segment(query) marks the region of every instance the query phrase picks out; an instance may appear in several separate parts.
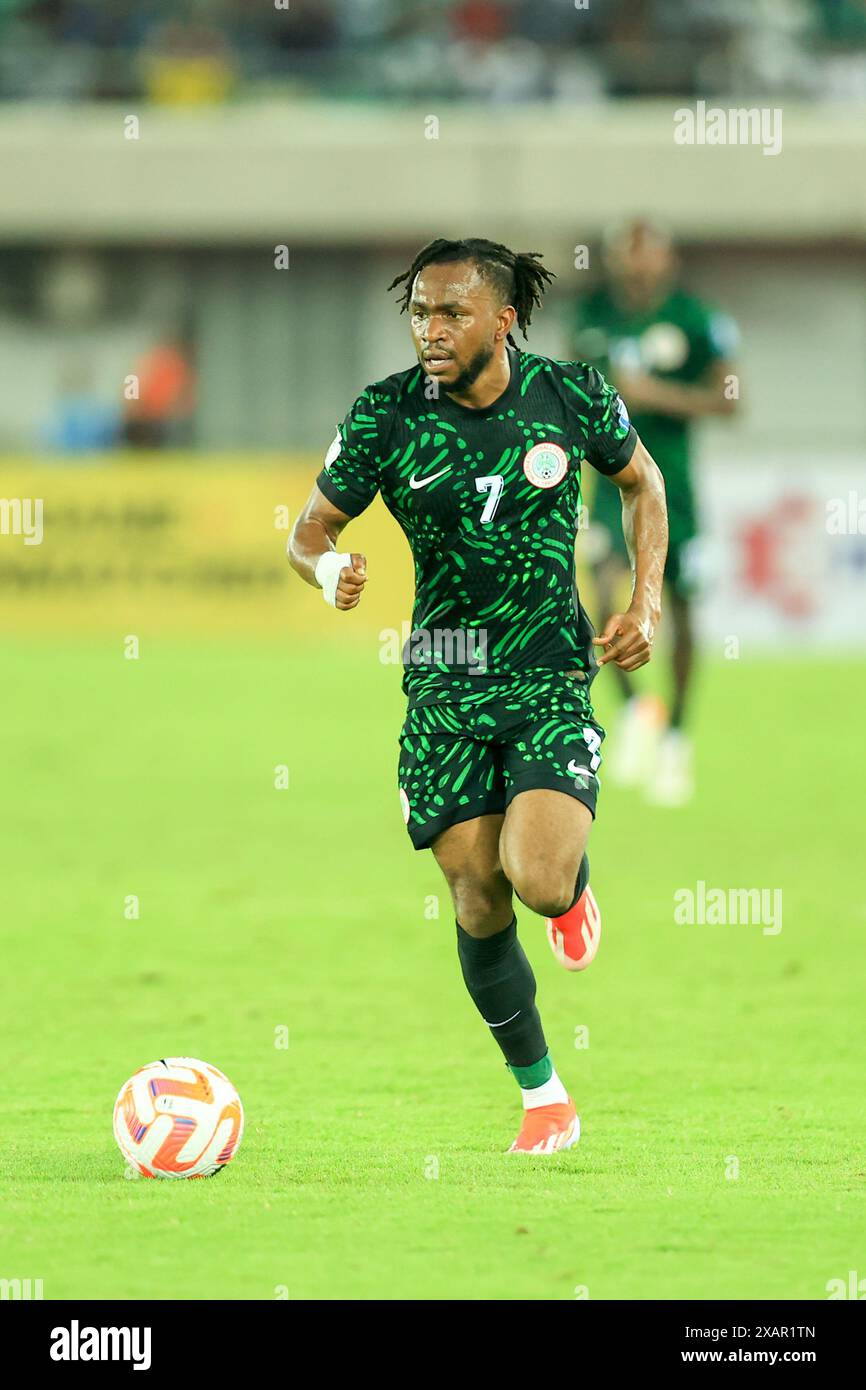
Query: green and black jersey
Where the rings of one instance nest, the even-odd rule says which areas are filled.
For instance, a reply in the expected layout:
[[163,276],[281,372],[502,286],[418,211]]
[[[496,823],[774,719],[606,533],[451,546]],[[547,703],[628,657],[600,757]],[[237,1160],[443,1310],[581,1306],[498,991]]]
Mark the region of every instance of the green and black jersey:
[[511,375],[507,390],[487,409],[471,409],[455,403],[417,366],[370,386],[358,398],[339,429],[317,481],[321,492],[346,515],[358,516],[379,493],[407,536],[414,559],[416,589],[411,638],[404,647],[405,687],[412,697],[419,689],[447,691],[449,679],[461,685],[533,670],[583,669],[589,679],[596,669],[590,644],[593,629],[579,601],[575,583],[575,542],[581,510],[581,470],[584,460],[611,476],[630,461],[637,439],[621,399],[595,369],[583,363],[562,363],[509,347]]
[[[602,286],[575,305],[572,333],[575,352],[593,362],[615,384],[619,371],[641,371],[665,380],[694,386],[703,379],[714,362],[731,358],[736,350],[738,334],[734,322],[679,287],[671,289],[659,302],[646,309],[628,309],[621,305],[609,289]],[[692,425],[687,419],[657,412],[634,412],[633,421],[641,439],[665,478],[672,548],[695,536],[697,528],[695,500],[691,470]],[[599,487],[591,510],[592,520],[611,530],[619,546],[621,508],[619,498],[611,488]]]

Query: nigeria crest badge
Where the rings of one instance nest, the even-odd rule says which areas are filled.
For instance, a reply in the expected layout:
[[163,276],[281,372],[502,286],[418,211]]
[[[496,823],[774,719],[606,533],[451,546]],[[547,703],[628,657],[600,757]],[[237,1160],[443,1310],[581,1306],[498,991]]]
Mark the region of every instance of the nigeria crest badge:
[[542,442],[529,449],[524,458],[523,470],[528,481],[538,488],[551,488],[560,482],[566,474],[568,466],[568,457],[564,449],[557,444]]

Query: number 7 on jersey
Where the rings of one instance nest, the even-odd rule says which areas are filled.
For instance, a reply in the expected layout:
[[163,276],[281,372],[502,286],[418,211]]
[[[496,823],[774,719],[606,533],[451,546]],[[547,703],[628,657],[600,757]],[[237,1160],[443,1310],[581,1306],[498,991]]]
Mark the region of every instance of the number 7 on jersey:
[[488,497],[481,514],[480,520],[482,524],[488,524],[492,522],[503,490],[504,482],[504,475],[490,475],[476,478],[476,488],[479,493],[489,493]]

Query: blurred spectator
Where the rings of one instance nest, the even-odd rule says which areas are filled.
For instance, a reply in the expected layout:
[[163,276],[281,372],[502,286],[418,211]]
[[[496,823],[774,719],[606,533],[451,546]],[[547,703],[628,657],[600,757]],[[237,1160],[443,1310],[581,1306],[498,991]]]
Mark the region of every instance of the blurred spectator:
[[467,97],[504,101],[591,99],[601,96],[831,96],[856,92],[866,77],[866,0],[588,0],[582,9],[575,0],[301,0],[17,0],[0,0],[0,98],[79,100],[147,95],[166,104],[220,102],[239,93],[252,96],[280,81],[332,96]]
[[866,43],[866,0],[817,0],[820,22],[824,32],[828,38],[844,43],[849,41],[860,44]]
[[77,359],[65,365],[61,376],[54,411],[43,432],[43,443],[49,451],[65,454],[83,454],[111,449],[119,443],[121,423],[120,412],[116,405],[109,405],[98,399],[93,389],[91,368]]
[[456,37],[490,43],[504,39],[510,31],[509,17],[506,12],[506,7],[498,0],[459,0],[453,11],[453,24]]
[[194,373],[186,344],[178,337],[171,337],[156,345],[144,354],[134,366],[133,374],[137,379],[137,396],[126,401],[123,437],[129,447],[155,449],[187,442],[184,437],[184,428],[190,420],[194,403]]
[[168,105],[193,105],[213,103],[225,100],[234,86],[236,74],[231,48],[226,35],[210,24],[173,19],[157,30],[148,41],[141,58],[142,72],[147,96],[155,102]]
[[290,54],[320,53],[335,49],[339,45],[340,36],[335,9],[327,0],[291,0],[289,8],[275,11],[279,22],[270,24],[270,38],[276,48]]

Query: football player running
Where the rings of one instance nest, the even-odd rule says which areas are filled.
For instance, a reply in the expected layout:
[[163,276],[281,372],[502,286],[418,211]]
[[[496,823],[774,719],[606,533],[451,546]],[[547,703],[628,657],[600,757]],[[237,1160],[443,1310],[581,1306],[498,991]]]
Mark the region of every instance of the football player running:
[[[365,554],[338,549],[342,531],[380,493],[412,548],[416,579],[412,634],[404,650],[406,717],[400,737],[399,795],[413,847],[431,849],[450,887],[455,912],[458,956],[466,987],[522,1092],[524,1120],[509,1152],[548,1154],[570,1147],[580,1135],[575,1106],[553,1066],[536,1001],[535,977],[517,936],[513,897],[544,918],[554,955],[569,971],[585,969],[598,949],[602,918],[590,886],[586,848],[596,809],[602,730],[594,717],[589,688],[599,664],[633,672],[650,659],[658,618],[668,538],[663,478],[633,429],[624,402],[593,367],[579,362],[559,362],[518,349],[511,330],[526,330],[552,276],[536,253],[516,253],[501,244],[474,238],[432,241],[394,282],[410,322],[417,363],[364,389],[344,419],[289,542],[291,566],[336,609],[349,614],[362,600],[368,572]],[[581,508],[581,469],[588,462],[620,489],[624,535],[634,570],[630,602],[595,635],[576,591],[574,548]]]

